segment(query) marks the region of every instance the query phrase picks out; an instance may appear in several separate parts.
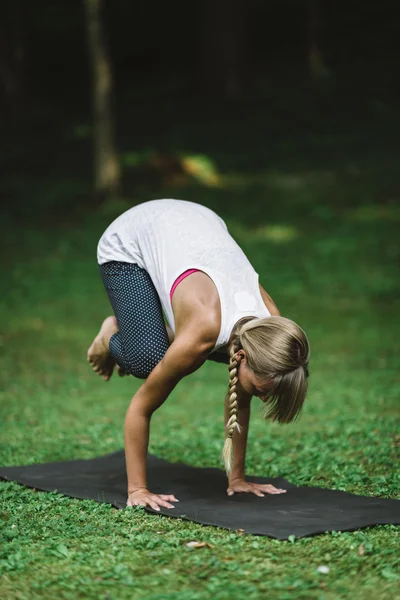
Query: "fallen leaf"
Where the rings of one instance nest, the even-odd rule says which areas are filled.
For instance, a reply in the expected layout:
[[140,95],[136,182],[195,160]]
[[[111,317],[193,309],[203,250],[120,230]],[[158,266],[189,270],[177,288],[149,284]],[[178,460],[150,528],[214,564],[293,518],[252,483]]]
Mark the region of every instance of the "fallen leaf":
[[361,544],[358,549],[358,555],[361,556],[365,553],[365,548],[363,544]]
[[87,437],[83,437],[79,438],[79,443],[82,444],[89,444],[91,443],[91,439]]
[[329,573],[330,569],[329,567],[325,565],[322,565],[317,567],[317,571],[320,573],[326,574]]
[[192,541],[187,543],[186,542],[186,546],[190,548],[201,548],[206,547],[210,548],[214,547],[212,545],[205,542],[202,542]]

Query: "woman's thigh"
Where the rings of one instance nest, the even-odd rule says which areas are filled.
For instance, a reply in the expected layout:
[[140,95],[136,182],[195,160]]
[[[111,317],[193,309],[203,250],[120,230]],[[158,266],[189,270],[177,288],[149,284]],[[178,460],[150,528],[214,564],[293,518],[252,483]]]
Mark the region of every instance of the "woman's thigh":
[[160,300],[153,283],[147,271],[135,264],[112,261],[99,266],[101,275],[118,323],[119,331],[110,342],[110,350],[121,356],[115,356],[117,363],[130,373],[138,377],[145,378],[164,356],[169,344],[168,336],[165,325]]

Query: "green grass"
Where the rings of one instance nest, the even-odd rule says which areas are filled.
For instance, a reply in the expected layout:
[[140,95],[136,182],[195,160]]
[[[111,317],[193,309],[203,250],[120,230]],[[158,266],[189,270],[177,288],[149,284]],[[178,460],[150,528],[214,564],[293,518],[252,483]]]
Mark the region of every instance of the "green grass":
[[[397,122],[371,121],[366,129],[357,122],[341,132],[336,121],[321,117],[320,125],[293,133],[287,121],[267,142],[255,134],[264,117],[255,115],[241,126],[229,115],[204,131],[200,116],[197,124],[183,114],[176,138],[171,132],[163,134],[174,151],[208,155],[222,176],[220,188],[207,188],[194,181],[179,189],[146,180],[98,210],[87,204],[89,183],[72,165],[70,175],[52,163],[45,174],[40,156],[35,157],[35,174],[18,178],[18,165],[29,160],[22,147],[10,137],[9,160],[11,167],[3,185],[12,203],[3,223],[2,236],[6,266],[2,283],[2,371],[0,464],[9,465],[92,457],[118,449],[123,445],[123,420],[129,400],[141,383],[130,377],[105,384],[90,371],[85,358],[87,347],[110,308],[97,271],[95,252],[97,240],[111,219],[133,203],[156,197],[180,197],[204,203],[220,213],[258,271],[261,281],[285,315],[299,322],[308,333],[312,349],[310,391],[301,419],[295,424],[278,427],[262,420],[255,400],[248,451],[248,472],[264,476],[282,475],[297,484],[334,488],[360,494],[399,498],[400,476],[396,463],[399,447],[399,259],[398,158],[392,147]],[[1,545],[0,550],[0,596],[9,599],[42,598],[133,598],[149,600],[227,598],[332,599],[350,597],[354,600],[399,598],[399,527],[385,526],[282,542],[145,514],[141,509],[116,511],[112,507],[29,490],[8,482],[0,486]],[[197,465],[218,466],[223,438],[223,400],[228,380],[224,366],[209,363],[181,383],[152,421],[150,450],[160,456]],[[185,546],[190,540],[207,541],[211,546],[195,550]],[[321,564],[331,568],[326,576],[316,570]],[[376,143],[377,137],[387,142],[383,152]],[[69,140],[59,150],[69,157]],[[235,130],[234,148],[226,133]],[[51,146],[53,131],[41,143]],[[49,149],[43,152],[46,162],[53,160]]]

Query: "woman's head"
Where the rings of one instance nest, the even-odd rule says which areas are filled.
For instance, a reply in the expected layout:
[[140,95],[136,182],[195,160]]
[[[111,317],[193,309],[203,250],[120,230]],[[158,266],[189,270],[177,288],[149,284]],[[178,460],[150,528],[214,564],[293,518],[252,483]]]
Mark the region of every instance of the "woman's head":
[[258,396],[266,405],[265,417],[283,423],[288,423],[297,417],[302,407],[306,395],[310,352],[308,340],[303,330],[294,322],[284,317],[273,316],[261,319],[253,317],[242,319],[235,325],[230,344],[230,362],[229,366],[230,376],[230,418],[227,424],[227,439],[223,454],[227,470],[230,470],[231,441],[235,428],[238,429],[237,418],[237,383],[247,393]]
[[306,395],[308,374],[308,363],[310,355],[309,343],[303,330],[294,322],[286,318],[277,316],[261,319],[254,319],[245,323],[237,329],[235,345],[239,348],[236,352],[236,359],[239,363],[238,374],[238,381],[246,392],[259,396],[267,405],[266,418],[271,418],[281,423],[288,423],[297,417],[302,407]]

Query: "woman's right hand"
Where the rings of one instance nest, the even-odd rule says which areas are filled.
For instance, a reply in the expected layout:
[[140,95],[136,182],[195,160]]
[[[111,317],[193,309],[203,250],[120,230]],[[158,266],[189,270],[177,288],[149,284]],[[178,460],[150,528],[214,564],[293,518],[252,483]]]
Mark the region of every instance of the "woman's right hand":
[[140,488],[128,494],[127,507],[140,506],[149,506],[154,510],[159,511],[160,507],[169,508],[176,508],[169,502],[180,502],[174,495],[154,494],[145,488]]

